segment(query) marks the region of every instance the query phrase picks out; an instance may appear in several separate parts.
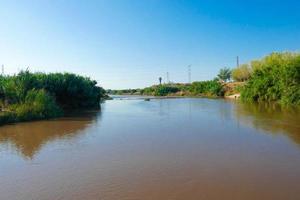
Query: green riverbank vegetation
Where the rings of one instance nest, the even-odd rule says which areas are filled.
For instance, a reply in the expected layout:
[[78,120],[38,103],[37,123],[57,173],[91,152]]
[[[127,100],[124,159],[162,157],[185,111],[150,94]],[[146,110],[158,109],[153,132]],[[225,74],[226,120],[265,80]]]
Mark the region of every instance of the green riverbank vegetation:
[[100,102],[105,96],[105,90],[102,88],[97,86],[97,82],[90,79],[91,78],[84,77],[69,73],[52,73],[48,74],[42,73],[32,73],[28,71],[22,71],[16,75],[6,76],[0,76],[0,125],[15,122],[32,120],[53,118],[63,116],[65,110],[82,109],[100,109]]
[[300,105],[300,53],[283,52],[285,53],[273,53],[259,60],[254,60],[249,63],[243,64],[238,67],[232,69],[226,68],[221,69],[215,79],[206,81],[197,81],[190,84],[178,83],[171,83],[154,85],[143,89],[110,90],[106,91],[110,94],[123,95],[121,94],[132,95],[174,96],[194,96],[217,97],[229,97],[233,95],[233,99],[240,96],[243,101],[256,102],[266,102],[279,103],[285,105]]
[[247,83],[244,86],[241,91],[241,96],[242,100],[246,101],[269,102],[277,102],[284,105],[300,105],[300,53],[291,53],[287,52],[285,53],[273,53],[267,56],[260,60],[253,61],[246,65],[241,66],[241,68],[234,69],[233,74],[236,73],[236,70],[243,71],[240,75],[233,77],[237,80],[243,80]]
[[172,83],[157,85],[155,85],[141,89],[132,89],[120,90],[110,90],[106,91],[110,94],[117,95],[139,95],[162,96],[195,96],[218,97],[222,97],[224,94],[223,88],[221,83],[216,78],[215,80],[207,81],[200,81],[194,82],[190,84],[176,83]]

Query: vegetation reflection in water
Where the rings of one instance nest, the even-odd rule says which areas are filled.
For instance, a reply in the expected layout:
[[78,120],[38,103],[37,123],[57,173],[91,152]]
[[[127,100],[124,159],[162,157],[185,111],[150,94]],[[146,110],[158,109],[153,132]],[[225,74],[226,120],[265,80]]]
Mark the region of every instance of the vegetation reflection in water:
[[236,103],[235,110],[235,115],[238,121],[246,125],[253,127],[258,130],[261,130],[266,133],[277,134],[283,134],[287,136],[294,142],[300,146],[300,109],[296,107],[285,107],[278,104],[262,103],[242,103],[238,102],[240,103]]
[[[55,120],[30,122],[4,126],[0,128],[0,145],[8,145],[12,144],[14,149],[21,154],[24,158],[33,159],[34,155],[40,151],[46,143],[56,140],[69,140],[87,131],[83,131],[101,117],[101,112],[93,111],[94,112],[72,113],[63,118]],[[213,104],[214,106],[218,105],[219,106],[218,110],[221,118],[235,118],[236,121],[259,130],[264,133],[283,134],[287,136],[300,147],[300,124],[300,111],[296,108],[289,108],[283,107],[277,104],[257,103],[225,102],[222,100],[212,100],[215,101],[223,101],[218,104]],[[205,106],[211,106],[205,101],[201,101],[204,99],[190,99],[186,109],[190,114],[198,107],[198,103]],[[169,100],[159,100],[159,115],[167,115],[170,109]],[[144,106],[143,109],[147,109],[147,112],[156,112],[150,108],[152,107]],[[162,108],[163,105],[167,107]]]
[[68,113],[65,117],[54,120],[42,121],[29,122],[21,123],[13,125],[9,125],[1,127],[0,134],[0,144],[12,144],[16,151],[20,153],[24,158],[29,159],[33,159],[34,155],[40,151],[43,147],[43,146],[52,141],[56,140],[71,139],[83,133],[84,133],[84,129],[88,128],[91,124],[100,118],[101,112],[97,111],[86,111],[82,112],[78,112]]

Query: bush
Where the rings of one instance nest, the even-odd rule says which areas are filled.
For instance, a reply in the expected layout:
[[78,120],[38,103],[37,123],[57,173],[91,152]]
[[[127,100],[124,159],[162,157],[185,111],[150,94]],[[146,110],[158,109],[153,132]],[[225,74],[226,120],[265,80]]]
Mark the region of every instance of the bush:
[[31,73],[28,71],[22,71],[18,74],[13,76],[1,77],[0,80],[1,85],[0,90],[0,98],[5,100],[9,104],[19,104],[24,102],[27,92],[33,89],[43,89],[56,98],[57,104],[64,108],[99,108],[100,104],[100,100],[105,97],[105,91],[103,88],[96,86],[97,82],[85,77],[79,76],[74,74],[66,73],[52,73],[48,74],[40,73]]
[[[1,117],[1,121],[22,121],[26,120],[50,118],[60,116],[62,113],[62,109],[89,109],[100,108],[100,101],[107,96],[104,89],[97,86],[97,82],[84,77],[68,73],[52,73],[48,74],[40,73],[31,73],[28,71],[21,71],[19,74],[11,76],[0,76],[0,111],[3,110],[9,111],[4,115],[2,111]],[[13,120],[9,117],[7,113],[10,113],[15,119]]]
[[15,122],[16,121],[16,117],[14,113],[6,112],[0,112],[0,125],[2,125]]
[[169,94],[178,92],[179,90],[180,89],[174,86],[168,85],[160,85],[156,87],[154,91],[154,95],[157,96],[165,96]]
[[219,82],[215,80],[210,80],[212,81],[207,81],[193,82],[191,86],[191,91],[194,95],[198,95],[215,96],[222,96],[224,95],[224,91],[222,86]]
[[49,74],[48,75],[42,74],[37,74],[37,78],[40,85],[40,89],[44,89],[54,96],[56,99],[58,104],[63,107],[68,108],[99,108],[100,104],[100,100],[105,96],[105,91],[103,88],[96,86],[97,82],[84,77],[73,74],[65,73],[64,74],[58,73]]
[[221,83],[220,84],[218,80],[214,80],[210,81],[206,81],[194,82],[192,84],[188,84],[172,83],[168,84],[156,85],[139,90],[141,95],[167,96],[165,95],[169,95],[188,96],[198,95],[209,96],[224,96],[224,90]]
[[232,76],[233,80],[238,81],[245,81],[249,79],[251,75],[251,69],[249,65],[248,64],[244,64],[232,70]]
[[17,104],[12,106],[12,110],[14,110],[16,114],[17,119],[21,121],[24,121],[36,119],[45,119],[50,118],[57,117],[62,115],[62,112],[58,105],[55,102],[54,98],[48,94],[45,90],[37,90],[33,89],[28,92],[25,99],[25,102],[21,104]]
[[155,87],[157,86],[153,86],[151,87],[147,87],[141,90],[141,94],[144,95],[154,95]]
[[285,104],[293,104],[300,105],[300,54],[290,53],[274,53],[258,61],[255,62],[255,67],[254,71],[249,80],[241,92],[241,96],[243,100],[250,101],[276,101]]

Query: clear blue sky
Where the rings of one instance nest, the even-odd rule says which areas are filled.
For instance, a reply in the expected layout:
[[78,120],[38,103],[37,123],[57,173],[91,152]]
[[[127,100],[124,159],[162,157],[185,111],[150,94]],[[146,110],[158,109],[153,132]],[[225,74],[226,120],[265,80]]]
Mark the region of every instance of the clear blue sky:
[[14,73],[29,66],[30,71],[55,72],[72,72],[90,76],[98,81],[100,85],[106,88],[134,88],[148,86],[158,82],[158,77],[162,76],[165,80],[167,70],[170,74],[170,80],[176,82],[188,82],[187,66],[192,63],[192,80],[205,80],[214,78],[220,68],[225,66],[234,68],[236,55],[239,55],[242,63],[261,57],[274,51],[300,51],[300,1],[284,0],[253,0],[249,1],[217,0],[196,1],[190,0],[115,0],[99,1],[43,0],[28,1],[0,0],[0,64],[4,64],[7,73]]

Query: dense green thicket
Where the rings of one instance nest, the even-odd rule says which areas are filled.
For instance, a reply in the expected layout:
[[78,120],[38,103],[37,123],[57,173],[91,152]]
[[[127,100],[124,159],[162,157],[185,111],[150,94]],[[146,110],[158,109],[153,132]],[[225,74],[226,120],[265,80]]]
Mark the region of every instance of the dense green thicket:
[[105,91],[107,92],[106,93],[113,95],[126,95],[124,94],[131,95],[140,95],[141,93],[140,94],[141,90],[139,89],[130,89],[114,90],[109,89]]
[[157,96],[165,96],[169,94],[178,92],[179,90],[179,88],[175,86],[169,85],[160,85],[156,87],[154,91],[154,95]]
[[232,70],[232,79],[235,81],[242,82],[246,81],[250,78],[252,71],[251,66],[247,64],[244,64]]
[[28,120],[49,118],[61,116],[63,108],[64,109],[99,108],[101,98],[105,96],[105,91],[100,87],[96,86],[97,82],[84,77],[68,73],[52,73],[48,74],[42,73],[31,73],[28,71],[21,71],[19,74],[11,76],[0,76],[0,107],[2,111],[0,118],[0,124],[3,123],[17,121],[24,121]]
[[10,111],[14,111],[18,120],[23,121],[31,120],[36,119],[40,119],[51,118],[59,116],[62,114],[62,110],[60,108],[56,103],[54,98],[51,96],[43,89],[37,90],[33,89],[29,91],[28,91],[26,96],[24,102],[23,102],[19,104],[14,104],[9,107]]
[[186,86],[183,84],[162,84],[160,85],[156,85],[142,89],[141,92],[141,94],[145,95],[162,96],[172,95],[176,95],[176,93],[182,91],[182,88]]
[[223,88],[221,84],[216,80],[210,80],[212,81],[207,81],[193,82],[190,88],[190,92],[191,90],[192,94],[197,95],[201,94],[207,96],[223,96],[224,94]]
[[300,54],[292,53],[274,53],[258,61],[252,62],[252,69],[253,71],[250,78],[245,86],[242,90],[241,95],[242,99],[248,101],[275,101],[279,102],[283,104],[291,104],[300,105]]
[[108,92],[111,94],[120,94],[118,95],[127,94],[138,94],[143,95],[164,96],[168,96],[166,95],[173,96],[208,96],[212,97],[223,96],[224,94],[223,88],[221,83],[217,80],[212,80],[210,81],[204,81],[194,82],[191,84],[183,84],[175,83],[156,85],[142,89],[138,89],[116,90],[109,90]]
[[0,125],[11,123],[16,121],[16,117],[15,113],[5,112],[0,112]]

